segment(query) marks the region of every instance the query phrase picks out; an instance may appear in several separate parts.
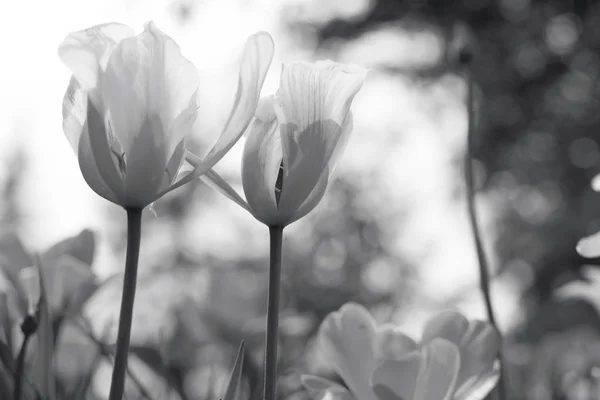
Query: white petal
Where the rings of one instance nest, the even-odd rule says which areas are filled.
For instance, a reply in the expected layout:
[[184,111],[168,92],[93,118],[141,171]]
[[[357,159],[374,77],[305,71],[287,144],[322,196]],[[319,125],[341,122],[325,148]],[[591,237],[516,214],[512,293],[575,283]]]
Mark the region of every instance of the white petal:
[[382,360],[398,360],[404,358],[411,352],[418,350],[419,346],[415,341],[404,333],[399,326],[392,324],[385,324],[378,329],[376,335],[374,343],[374,350],[376,358]]
[[141,128],[141,134],[135,136],[128,153],[126,155],[126,170],[125,174],[126,202],[123,206],[138,207],[142,208],[157,200],[164,178],[167,166],[167,159],[164,151],[165,145],[165,136],[158,116],[149,116],[145,121]]
[[370,377],[376,366],[373,350],[373,342],[375,334],[375,322],[367,309],[357,303],[347,303],[336,312],[329,314],[322,323],[318,334],[319,342],[327,361],[333,365],[352,393],[359,400],[377,400],[371,388]]
[[260,112],[251,124],[245,144],[242,162],[242,182],[245,195],[249,205],[256,217],[267,225],[277,225],[283,221],[278,221],[278,215],[275,190],[276,182],[280,169],[282,158],[281,138],[279,134],[278,123],[275,117],[272,107],[269,107],[270,99],[261,99]]
[[456,382],[460,368],[460,353],[458,347],[453,343],[447,340],[436,338],[424,347],[422,352],[423,356],[419,376],[415,390],[414,400],[450,400],[454,394]]
[[298,62],[284,65],[282,70],[279,95],[287,123],[295,124],[298,131],[303,131],[319,121],[331,120],[342,127],[348,113],[353,99],[362,86],[367,74],[367,69],[324,61],[312,64],[302,62]]
[[151,57],[151,51],[141,39],[141,35],[123,40],[113,51],[109,59],[107,67],[98,84],[98,97],[103,102],[102,106],[109,117],[110,124],[109,128],[122,147],[122,151],[127,157],[136,136],[140,134],[142,125],[146,119],[148,107],[148,68]]
[[75,153],[77,153],[79,141],[85,122],[87,111],[87,96],[81,85],[73,75],[63,99],[62,111],[63,121],[63,130],[67,138]]
[[430,318],[425,326],[422,339],[423,343],[427,343],[436,338],[442,338],[459,345],[464,334],[466,333],[469,326],[469,321],[460,313],[453,311],[443,311]]
[[126,38],[133,36],[134,32],[131,28],[125,25],[116,23],[109,23],[107,24],[97,25],[81,31],[70,33],[59,46],[58,54],[61,59],[71,70],[84,89],[90,89],[96,86],[99,74],[105,67],[111,53],[119,42]]
[[100,196],[118,205],[121,198],[123,192],[115,193],[111,187],[106,183],[99,170],[90,139],[90,134],[86,124],[82,132],[81,138],[79,142],[78,156],[80,168],[83,176],[88,185]]
[[274,50],[274,42],[267,32],[260,32],[251,36],[247,41],[241,64],[238,87],[232,111],[226,124],[219,138],[216,143],[193,173],[188,175],[173,185],[172,190],[200,176],[214,166],[231,148],[243,134],[254,114],[258,103],[263,82],[271,62]]
[[167,149],[167,157],[170,157],[178,143],[191,131],[191,127],[197,115],[197,93],[199,85],[198,73],[194,65],[182,55],[180,48],[173,39],[159,30],[153,22],[148,22],[145,27],[145,31],[139,37],[145,44],[148,49],[147,62],[144,66],[147,70],[146,81],[148,88],[148,114],[159,116],[163,127],[169,135]]
[[422,362],[422,355],[418,351],[414,351],[399,360],[387,360],[383,361],[377,366],[372,375],[371,382],[373,388],[379,399],[390,399],[413,400]]
[[590,258],[599,257],[600,255],[600,231],[594,234],[586,237],[580,240],[577,245],[576,249],[579,254],[584,257]]

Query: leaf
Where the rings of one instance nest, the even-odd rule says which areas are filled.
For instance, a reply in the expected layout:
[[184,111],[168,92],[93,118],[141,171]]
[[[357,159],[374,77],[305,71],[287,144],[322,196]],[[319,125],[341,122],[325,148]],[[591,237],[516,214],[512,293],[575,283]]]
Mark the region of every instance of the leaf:
[[40,297],[37,308],[38,312],[38,327],[36,332],[38,345],[38,356],[32,372],[33,381],[41,396],[45,400],[56,400],[53,361],[54,345],[52,323],[51,317],[47,301],[47,297],[44,279],[44,271],[41,258],[36,256],[36,264],[39,276],[40,293]]
[[68,255],[78,260],[87,266],[91,266],[93,262],[95,250],[95,236],[92,230],[86,229],[75,236],[66,239],[58,243],[45,252],[43,256],[44,262],[51,258],[58,257],[64,255]]
[[2,267],[16,273],[21,269],[33,265],[33,259],[27,251],[18,236],[11,230],[7,230],[0,234],[0,263]]
[[235,400],[239,387],[241,379],[242,373],[242,369],[244,358],[245,347],[244,346],[244,341],[242,340],[239,347],[233,369],[232,369],[225,393],[222,400]]

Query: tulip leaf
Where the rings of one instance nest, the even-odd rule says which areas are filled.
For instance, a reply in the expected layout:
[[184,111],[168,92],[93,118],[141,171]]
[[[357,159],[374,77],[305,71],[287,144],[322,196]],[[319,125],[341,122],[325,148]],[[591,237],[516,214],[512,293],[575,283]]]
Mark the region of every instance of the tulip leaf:
[[64,240],[56,244],[46,251],[43,256],[45,261],[52,258],[59,257],[63,255],[68,255],[76,259],[87,266],[91,266],[94,258],[95,248],[96,245],[94,232],[88,229],[84,229],[79,234]]
[[33,265],[33,259],[29,253],[28,253],[20,239],[12,230],[8,230],[0,233],[0,263],[2,267],[16,273],[21,269]]
[[40,297],[37,308],[38,312],[37,342],[38,346],[38,357],[33,369],[33,381],[41,396],[45,400],[56,400],[53,361],[54,346],[52,322],[47,300],[46,290],[44,280],[44,270],[40,256],[36,257],[37,259],[36,265],[38,271],[40,290]]
[[223,396],[222,400],[235,400],[237,395],[241,379],[242,374],[242,370],[244,359],[244,351],[245,353],[244,341],[242,340],[239,347],[235,361],[234,366],[231,372],[224,396]]

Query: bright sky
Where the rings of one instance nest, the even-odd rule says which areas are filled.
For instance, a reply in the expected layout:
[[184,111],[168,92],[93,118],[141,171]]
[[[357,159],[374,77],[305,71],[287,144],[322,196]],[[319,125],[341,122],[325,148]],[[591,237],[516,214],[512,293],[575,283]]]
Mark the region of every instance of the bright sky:
[[[25,148],[31,162],[21,189],[23,205],[28,217],[21,234],[33,249],[43,248],[86,227],[92,227],[106,237],[108,230],[102,210],[108,205],[87,187],[61,128],[61,104],[70,74],[57,57],[57,47],[68,32],[109,21],[123,22],[141,31],[143,22],[153,19],[161,29],[173,37],[201,71],[202,87],[200,102],[205,116],[199,118],[199,132],[218,126],[226,116],[235,89],[237,61],[246,36],[261,29],[270,32],[276,43],[276,55],[263,92],[272,94],[276,89],[282,61],[313,58],[311,44],[300,50],[286,34],[279,19],[279,7],[293,1],[259,0],[253,2],[229,0],[197,2],[200,8],[187,25],[181,27],[174,19],[167,2],[140,0],[55,0],[50,2],[38,0],[32,2],[10,1],[4,4],[0,17],[0,42],[4,54],[0,77],[0,138],[4,144],[0,149],[0,156],[6,156],[19,146]],[[461,150],[466,128],[466,120],[462,103],[464,88],[460,79],[451,78],[427,88],[417,87],[407,80],[393,79],[376,71],[377,63],[398,59],[399,63],[435,56],[436,44],[434,36],[409,37],[392,28],[374,32],[350,45],[341,44],[335,60],[366,65],[375,69],[354,104],[355,133],[339,168],[341,174],[378,162],[385,171],[390,191],[412,205],[405,236],[396,239],[398,250],[418,262],[424,285],[421,289],[423,296],[442,300],[478,281],[475,258],[464,205],[451,200],[457,172],[450,166],[452,158]],[[240,239],[227,220],[216,213],[199,223],[190,224],[190,230],[205,248],[232,248],[231,244]],[[312,1],[295,0],[295,4],[308,15],[319,11],[324,16],[357,14],[368,4],[368,0],[331,1],[328,10]],[[513,323],[517,305],[514,284],[506,282],[493,286],[503,326]],[[478,291],[461,308],[471,315],[483,318],[485,314]],[[101,275],[110,272],[113,258],[104,240],[97,269]],[[219,168],[239,168],[240,146],[236,146]],[[383,140],[392,131],[398,132],[400,145],[384,151]],[[478,199],[488,227],[494,225],[490,202]],[[416,307],[408,323],[415,328],[430,311]],[[236,219],[250,219],[227,201],[221,206]],[[266,250],[266,235],[264,240],[257,239],[256,248]],[[491,243],[493,233],[487,228],[487,242]],[[302,225],[298,224],[286,234],[291,235]]]

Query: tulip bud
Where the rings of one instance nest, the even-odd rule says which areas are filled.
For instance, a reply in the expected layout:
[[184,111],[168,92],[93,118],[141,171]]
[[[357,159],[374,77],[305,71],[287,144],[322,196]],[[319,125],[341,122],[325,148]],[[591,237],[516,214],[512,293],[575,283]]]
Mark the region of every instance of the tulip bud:
[[256,218],[270,226],[286,226],[307,214],[320,202],[335,164],[346,144],[352,129],[351,103],[365,80],[367,70],[359,67],[337,64],[329,61],[312,64],[298,62],[283,66],[280,87],[277,95],[261,100],[247,138],[242,164],[242,182],[248,204]]
[[87,183],[97,194],[112,202],[127,208],[142,208],[150,204],[169,190],[185,157],[184,137],[190,133],[197,114],[196,96],[199,82],[195,66],[183,56],[177,44],[150,22],[145,25],[144,32],[136,36],[128,26],[114,23],[96,26],[68,35],[59,48],[59,57],[74,72],[63,102],[63,129],[79,159],[80,168]]

